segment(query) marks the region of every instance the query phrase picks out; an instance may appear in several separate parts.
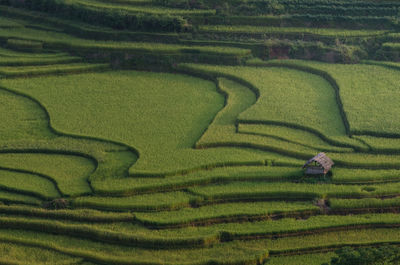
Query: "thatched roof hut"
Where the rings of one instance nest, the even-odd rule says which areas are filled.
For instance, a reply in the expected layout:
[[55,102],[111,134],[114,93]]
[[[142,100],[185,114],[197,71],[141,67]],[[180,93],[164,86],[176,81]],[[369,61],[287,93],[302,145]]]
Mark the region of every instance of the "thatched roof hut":
[[309,160],[304,164],[303,168],[306,168],[306,175],[326,175],[334,164],[334,162],[324,153],[322,152],[317,155]]

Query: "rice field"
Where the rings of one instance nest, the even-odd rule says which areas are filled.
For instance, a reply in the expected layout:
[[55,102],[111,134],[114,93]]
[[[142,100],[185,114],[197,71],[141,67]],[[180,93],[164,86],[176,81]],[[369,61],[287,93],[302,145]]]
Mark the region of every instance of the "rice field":
[[[308,19],[327,11],[320,2],[321,11],[312,11],[309,0],[300,1],[309,7],[295,10],[301,2],[288,1],[283,4],[289,13],[281,16],[274,14],[232,15],[223,7],[200,6],[191,8],[161,1],[123,0],[73,0],[58,2],[85,9],[95,19],[101,14],[110,14],[99,24],[59,18],[39,8],[32,10],[1,2],[0,37],[0,264],[66,264],[211,265],[318,264],[329,263],[336,250],[345,247],[375,247],[387,244],[400,245],[400,176],[399,63],[366,58],[355,64],[325,62],[336,56],[347,56],[361,47],[380,54],[389,46],[395,53],[397,29],[389,25],[362,28],[368,16],[354,16],[354,27],[337,25],[334,17],[327,27],[318,27],[316,21],[308,26],[290,24],[300,12],[313,12]],[[114,18],[122,14],[138,19],[148,15],[155,20],[175,17],[187,20],[184,30],[165,33],[116,28]],[[324,152],[336,163],[326,176],[306,177],[302,165],[319,152]],[[358,10],[383,17],[392,13],[384,4],[339,3],[337,9],[349,14]],[[315,62],[313,51],[308,46],[324,53]],[[281,25],[270,26],[264,21],[281,20]],[[312,46],[306,36],[321,40]],[[273,59],[275,55],[297,59]]]

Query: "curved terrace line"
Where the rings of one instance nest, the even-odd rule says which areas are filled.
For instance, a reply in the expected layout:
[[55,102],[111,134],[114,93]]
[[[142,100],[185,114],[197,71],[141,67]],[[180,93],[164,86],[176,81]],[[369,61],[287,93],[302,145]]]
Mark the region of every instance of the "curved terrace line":
[[[33,247],[38,247],[44,249],[82,258],[89,261],[107,264],[110,262],[113,264],[121,265],[136,264],[144,264],[131,258],[128,259],[124,258],[113,258],[109,256],[97,256],[96,252],[90,251],[79,250],[72,248],[67,248],[46,242],[29,239],[20,239],[15,237],[5,236],[0,236],[0,242],[10,243]],[[392,244],[399,245],[400,241],[387,240],[379,242],[371,242],[349,243],[343,243],[331,244],[323,246],[306,247],[300,248],[277,250],[270,250],[269,252],[271,256],[280,256],[297,255],[311,253],[318,253],[329,252],[345,246],[358,247],[375,247],[387,244]],[[196,265],[204,264],[208,264],[207,260],[205,263],[201,262],[202,263],[195,262]],[[152,262],[151,265],[157,265],[161,263]],[[260,260],[260,258],[256,256],[255,260]],[[221,264],[214,261],[213,264]],[[163,262],[162,264],[171,264]]]
[[[247,132],[238,132],[238,134],[248,135],[252,135],[256,136],[273,138],[278,140],[299,145],[319,151],[322,149],[326,150],[324,151],[335,152],[341,152],[341,151],[324,147],[317,147],[306,144],[304,144],[300,142],[290,140],[283,137],[281,137],[274,135],[265,133]],[[351,152],[350,149],[349,152]]]
[[[247,81],[241,78],[237,77],[233,75],[223,73],[219,73],[215,71],[208,71],[198,70],[194,69],[186,65],[182,64],[175,67],[179,72],[212,81],[217,85],[218,89],[217,91],[220,92],[225,98],[225,102],[224,106],[221,110],[217,115],[227,106],[227,101],[226,92],[221,93],[219,88],[218,83],[218,78],[222,77],[230,80],[236,82],[252,91],[256,97],[256,101],[253,105],[257,103],[260,97],[260,93],[259,89]],[[349,147],[354,149],[358,151],[361,151],[359,147],[352,145],[336,141],[327,137],[322,133],[316,129],[306,126],[284,122],[260,120],[253,120],[255,121],[237,119],[235,126],[237,127],[238,123],[259,124],[270,124],[284,126],[289,128],[293,128],[302,130],[313,134],[318,137],[323,141],[331,145],[341,147]],[[341,114],[346,131],[347,135],[349,131],[349,126],[347,121],[347,117],[343,118],[342,114]],[[301,71],[305,72],[310,73],[308,70],[308,72],[289,65],[287,68]],[[327,81],[334,88],[331,82],[324,77],[324,76],[318,75]],[[248,66],[261,66],[254,64],[248,64]],[[340,114],[342,112],[342,108],[338,105]],[[273,67],[286,67],[281,65],[277,65]],[[337,97],[338,95],[338,91],[334,90]],[[264,66],[270,66],[269,64]]]
[[[97,253],[92,251],[77,250],[73,248],[67,248],[60,246],[55,245],[54,243],[48,242],[43,242],[35,240],[29,239],[28,240],[16,238],[14,237],[0,236],[0,240],[1,242],[17,244],[33,247],[37,247],[80,258],[91,262],[103,264],[128,265],[141,265],[145,264],[152,265],[176,265],[176,263],[156,262],[148,262],[138,261],[133,258],[117,257],[113,256],[101,255],[97,255]],[[192,265],[206,265],[211,263],[217,265],[223,265],[227,263],[223,262],[220,262],[213,260],[210,260],[202,262],[193,261]],[[246,262],[256,262],[260,261],[265,262],[267,259],[267,255],[263,254],[265,255],[255,257],[251,260],[240,260],[239,262],[244,264]]]
[[344,110],[342,101],[340,95],[340,88],[335,79],[331,75],[324,71],[312,67],[306,66],[295,65],[290,63],[282,62],[278,63],[272,62],[264,62],[262,63],[256,63],[254,64],[250,63],[246,65],[251,66],[256,66],[279,67],[283,67],[300,71],[319,76],[328,82],[334,90],[336,96],[336,100],[345,129],[348,136],[351,137],[351,133],[350,126],[345,110]]
[[[3,86],[0,86],[0,89],[4,90],[15,95],[23,97],[28,99],[32,101],[38,105],[42,110],[45,114],[46,118],[48,122],[48,129],[54,134],[58,136],[66,136],[77,139],[86,139],[88,140],[114,144],[119,146],[123,146],[134,155],[137,157],[135,161],[132,162],[131,166],[139,159],[140,155],[138,150],[130,146],[123,143],[120,143],[116,141],[104,139],[96,137],[81,135],[65,133],[60,130],[55,129],[52,125],[52,120],[51,122],[50,114],[45,107],[40,101],[29,95],[24,93],[9,89]],[[99,167],[99,161],[96,161],[95,173]],[[92,159],[96,159],[86,154],[86,155]],[[90,187],[91,185],[89,181]]]
[[[221,230],[213,232],[207,235],[193,238],[178,237],[174,238],[137,236],[133,234],[123,234],[120,232],[109,231],[104,229],[93,228],[85,225],[69,224],[63,224],[58,222],[46,221],[42,223],[39,221],[33,221],[16,218],[9,218],[0,218],[0,223],[2,223],[2,229],[18,229],[22,226],[24,230],[50,234],[56,232],[61,235],[82,239],[99,241],[109,244],[118,244],[152,250],[155,246],[158,249],[183,249],[192,248],[199,249],[220,243],[232,241],[250,241],[260,239],[271,239],[297,237],[311,235],[318,235],[331,232],[342,231],[351,231],[365,229],[398,228],[400,223],[367,223],[363,224],[353,223],[342,225],[319,227],[307,229],[307,228],[298,230],[277,232],[258,232],[246,234],[235,233]],[[41,230],[45,222],[46,224],[46,231]]]
[[0,166],[0,170],[12,172],[28,174],[31,175],[35,175],[39,177],[47,180],[51,182],[55,187],[60,196],[64,196],[66,195],[62,193],[59,187],[57,182],[50,176],[40,173],[32,171],[15,168],[5,167]]
[[[45,201],[53,198],[47,197],[39,193],[33,191],[21,190],[13,188],[8,187],[4,185],[0,185],[0,190],[1,190],[13,193],[30,196],[40,200],[41,201]],[[36,174],[29,174],[31,175],[37,176],[36,175]],[[28,174],[29,173],[26,173],[24,174]]]

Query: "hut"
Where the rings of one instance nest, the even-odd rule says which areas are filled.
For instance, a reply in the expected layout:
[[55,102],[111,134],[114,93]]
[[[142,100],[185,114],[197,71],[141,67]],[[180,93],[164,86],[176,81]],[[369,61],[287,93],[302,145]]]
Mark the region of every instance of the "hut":
[[334,164],[333,162],[325,153],[321,152],[314,157],[309,160],[304,164],[303,169],[306,168],[305,174],[308,175],[326,175]]

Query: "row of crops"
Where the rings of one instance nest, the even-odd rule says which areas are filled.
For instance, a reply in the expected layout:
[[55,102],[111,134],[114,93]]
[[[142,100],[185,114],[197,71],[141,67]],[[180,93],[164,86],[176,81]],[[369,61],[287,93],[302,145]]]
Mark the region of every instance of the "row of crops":
[[[0,264],[161,264],[247,264],[323,264],[335,256],[334,251],[345,246],[362,247],[399,244],[400,176],[400,120],[398,116],[400,63],[374,60],[396,55],[398,4],[386,2],[300,1],[230,3],[221,7],[219,2],[195,1],[184,4],[173,1],[121,0],[113,2],[94,0],[70,1],[0,1],[0,182]],[[335,161],[335,167],[327,177],[306,178],[301,167],[305,161],[323,150]],[[248,7],[246,14],[238,14],[233,5]],[[355,60],[360,64],[328,64]],[[298,60],[261,60],[290,57]]]

